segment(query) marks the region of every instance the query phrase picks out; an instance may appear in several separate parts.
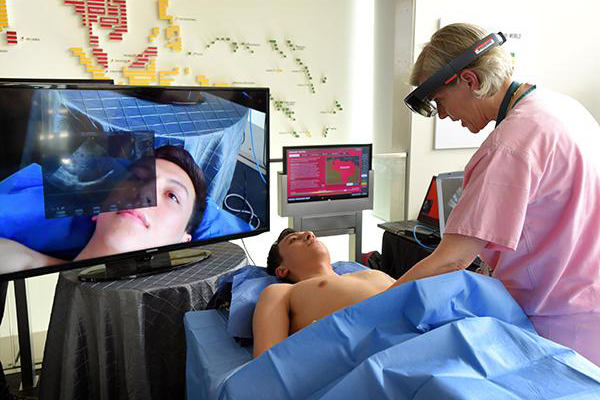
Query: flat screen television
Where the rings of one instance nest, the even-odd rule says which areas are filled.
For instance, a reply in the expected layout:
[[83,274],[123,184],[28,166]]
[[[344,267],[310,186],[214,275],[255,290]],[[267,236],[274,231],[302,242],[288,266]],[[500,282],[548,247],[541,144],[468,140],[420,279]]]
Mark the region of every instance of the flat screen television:
[[109,277],[132,276],[155,272],[176,266],[163,264],[164,256],[176,250],[194,248],[210,243],[256,235],[269,230],[269,92],[267,88],[178,87],[126,86],[41,82],[25,84],[0,82],[0,252],[0,280],[29,277],[74,268],[103,264],[114,273]]
[[353,144],[349,145],[300,146],[283,147],[284,166],[282,171],[287,177],[287,203],[293,203],[362,198],[368,197],[370,184],[369,173],[371,168],[372,150],[372,144]]

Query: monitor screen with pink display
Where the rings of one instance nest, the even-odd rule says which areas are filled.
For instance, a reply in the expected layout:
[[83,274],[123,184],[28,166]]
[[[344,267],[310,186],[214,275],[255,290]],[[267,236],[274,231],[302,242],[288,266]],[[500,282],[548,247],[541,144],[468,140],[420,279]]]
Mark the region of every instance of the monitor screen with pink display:
[[351,145],[339,145],[288,147],[283,147],[284,159],[284,172],[287,176],[287,200],[290,203],[369,197],[369,171],[371,167],[372,144]]

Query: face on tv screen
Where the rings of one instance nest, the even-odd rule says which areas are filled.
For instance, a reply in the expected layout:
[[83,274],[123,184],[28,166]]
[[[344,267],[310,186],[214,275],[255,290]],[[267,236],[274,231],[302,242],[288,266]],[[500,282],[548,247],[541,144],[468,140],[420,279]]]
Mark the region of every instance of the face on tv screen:
[[288,203],[296,202],[368,197],[369,185],[368,175],[370,167],[371,145],[350,145],[344,146],[293,148],[285,148],[286,168],[288,179]]
[[156,88],[149,87],[83,88],[0,87],[0,254],[0,275],[36,275],[80,261],[76,266],[82,266],[112,256],[166,246],[171,249],[253,234],[268,229],[268,89]]

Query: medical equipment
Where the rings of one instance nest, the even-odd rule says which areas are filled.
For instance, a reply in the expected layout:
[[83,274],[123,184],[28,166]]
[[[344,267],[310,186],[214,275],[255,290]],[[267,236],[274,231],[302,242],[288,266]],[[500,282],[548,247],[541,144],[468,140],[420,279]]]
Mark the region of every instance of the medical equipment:
[[495,47],[502,45],[506,40],[506,36],[501,32],[490,34],[474,44],[435,73],[422,83],[407,96],[404,100],[409,109],[418,114],[428,117],[433,116],[437,114],[437,108],[431,98],[434,94],[441,86],[446,85],[453,81],[457,77],[459,72],[483,54]]
[[[2,279],[26,277],[91,265],[109,265],[103,270],[119,273],[124,263],[144,266],[147,262],[164,265],[157,254],[213,242],[256,235],[269,229],[268,171],[264,161],[268,159],[269,112],[269,90],[265,88],[146,87],[102,85],[89,83],[44,81],[40,82],[0,82],[0,122],[4,128],[0,143],[5,155],[0,163],[0,238],[66,262],[59,265],[42,265],[26,269],[19,265],[3,265]],[[170,147],[190,156],[191,163],[202,171],[206,188],[205,205],[200,202],[195,212],[199,221],[188,233],[192,240],[167,242],[159,239],[117,252],[99,255],[95,258],[71,262],[87,244],[95,230],[97,214],[115,213],[149,226],[144,210],[157,206],[155,162],[156,150],[165,147]],[[245,136],[251,138],[252,164],[246,162],[242,144]],[[136,267],[136,275],[161,270],[155,266],[145,271]],[[256,137],[253,119],[260,121],[260,137]],[[116,279],[118,275],[106,274],[105,278]],[[171,202],[178,196],[169,194]]]

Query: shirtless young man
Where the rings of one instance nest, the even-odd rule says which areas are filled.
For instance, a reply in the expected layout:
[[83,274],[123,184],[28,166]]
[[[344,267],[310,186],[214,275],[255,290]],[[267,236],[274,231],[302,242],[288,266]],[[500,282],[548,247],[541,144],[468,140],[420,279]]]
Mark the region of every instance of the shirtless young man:
[[358,302],[386,290],[396,280],[383,272],[376,270],[367,270],[341,275],[334,272],[331,266],[328,249],[310,231],[298,232],[291,229],[284,229],[280,235],[276,243],[271,247],[267,261],[267,271],[290,283],[271,284],[263,290],[258,301],[253,318],[254,358],[274,345],[313,322],[340,309]]

